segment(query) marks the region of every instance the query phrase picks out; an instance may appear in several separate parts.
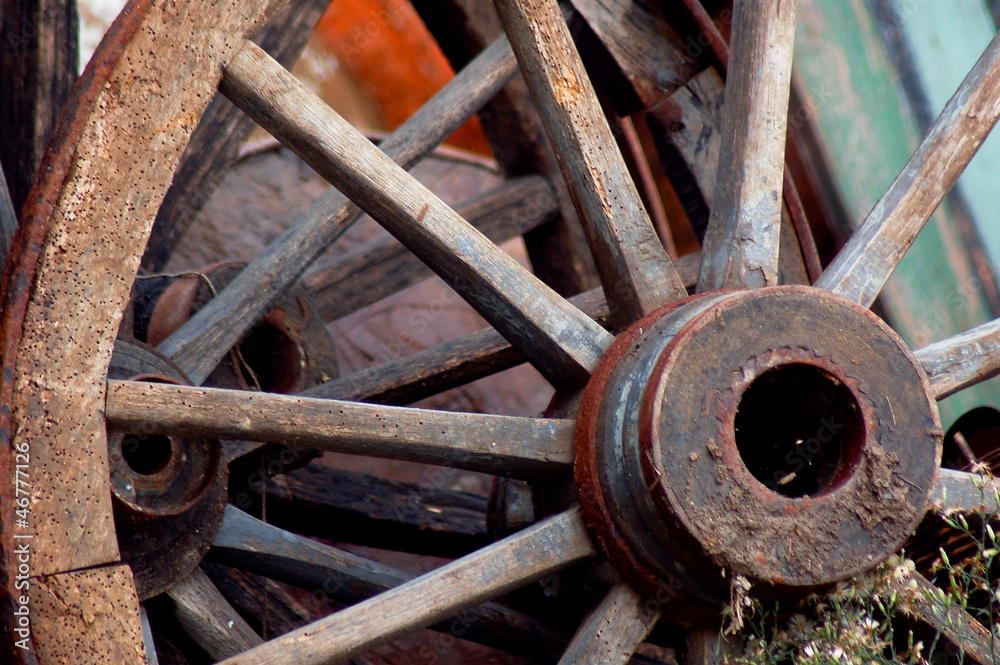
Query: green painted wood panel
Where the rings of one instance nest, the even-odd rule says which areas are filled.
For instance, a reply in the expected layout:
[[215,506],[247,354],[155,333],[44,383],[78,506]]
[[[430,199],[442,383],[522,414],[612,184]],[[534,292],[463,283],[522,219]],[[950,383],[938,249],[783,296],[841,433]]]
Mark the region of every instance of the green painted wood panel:
[[[836,182],[836,189],[850,218],[842,221],[845,228],[856,228],[903,167],[922,137],[907,104],[866,0],[800,0],[795,49],[795,68],[806,108],[791,109],[791,113],[810,116],[825,152],[825,161]],[[881,302],[892,325],[913,349],[960,332],[991,318],[991,309],[946,208],[941,209],[934,215],[882,292]],[[994,380],[946,399],[940,405],[945,428],[971,407],[1000,404],[1000,381]]]

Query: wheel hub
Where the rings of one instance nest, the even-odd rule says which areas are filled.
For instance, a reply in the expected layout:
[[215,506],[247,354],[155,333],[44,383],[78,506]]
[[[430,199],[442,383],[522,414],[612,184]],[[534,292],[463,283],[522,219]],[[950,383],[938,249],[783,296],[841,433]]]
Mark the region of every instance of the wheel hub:
[[816,588],[867,571],[901,546],[923,517],[939,466],[942,434],[937,410],[921,368],[900,338],[866,309],[830,294],[806,287],[777,287],[752,291],[711,293],[690,298],[649,316],[621,335],[596,371],[583,397],[577,435],[577,479],[589,523],[618,571],[651,594],[661,595],[664,587],[699,601],[720,605],[729,599],[727,572],[742,574],[758,585],[786,593]]

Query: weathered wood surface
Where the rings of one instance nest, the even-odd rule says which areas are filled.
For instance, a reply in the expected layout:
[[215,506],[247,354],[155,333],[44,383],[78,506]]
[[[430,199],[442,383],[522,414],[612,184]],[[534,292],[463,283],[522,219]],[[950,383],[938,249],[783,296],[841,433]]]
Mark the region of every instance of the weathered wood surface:
[[516,589],[582,559],[594,556],[597,552],[590,540],[579,509],[575,508],[546,520],[362,603],[355,605],[236,657],[223,661],[228,665],[268,662],[272,665],[316,665],[341,661],[414,630],[433,624],[466,608]]
[[958,391],[993,377],[1000,373],[1000,318],[976,327],[964,333],[935,343],[914,352],[927,374],[932,392],[937,399],[942,399]]
[[318,617],[299,602],[286,590],[269,579],[205,561],[201,565],[202,570],[213,585],[226,599],[231,606],[241,614],[255,633],[267,639],[292,631],[314,620]]
[[[229,505],[221,530],[209,555],[210,559],[311,591],[315,596],[349,604],[359,602],[412,580],[413,576],[386,565],[360,557],[259,521]],[[494,603],[484,603],[467,610],[455,617],[430,626],[434,630],[452,633],[461,632],[463,638],[529,657],[543,655],[556,658],[569,639],[538,620]]]
[[[114,339],[152,220],[194,125],[216,88],[221,68],[245,34],[258,28],[270,7],[266,0],[253,0],[229,6],[190,5],[183,1],[153,11],[143,2],[133,3],[114,26],[73,97],[74,114],[65,116],[55,134],[48,166],[30,195],[13,248],[18,260],[4,278],[0,349],[4,382],[0,391],[0,435],[6,444],[23,442],[30,447],[32,498],[29,532],[34,536],[33,573],[45,575],[117,561],[108,484],[107,447],[103,412],[104,384]],[[178,77],[166,81],[140,73],[151,71],[176,72]],[[162,43],[153,36],[166,33],[178,38]]]
[[[154,222],[141,264],[144,269],[155,273],[163,269],[174,247],[194,218],[196,213],[212,195],[237,157],[240,149],[256,125],[221,94],[216,94],[193,134]],[[330,0],[297,0],[280,10],[254,40],[285,67],[290,68],[299,57]]]
[[[65,665],[89,665],[93,663],[120,663],[124,665],[146,665],[145,650],[139,616],[139,606],[130,569],[125,564],[39,577],[31,580],[30,603],[31,640],[38,663],[57,663]],[[12,658],[25,651],[16,648],[7,654]]]
[[543,127],[558,156],[564,179],[586,233],[615,324],[621,328],[663,305],[686,295],[681,280],[658,238],[624,162],[558,6],[554,0],[519,0],[515,2],[497,2],[496,6],[541,118]]
[[[433,275],[431,270],[403,246],[391,238],[380,238],[352,249],[331,259],[318,261],[304,279],[304,284],[318,306],[317,314],[324,320],[328,321],[345,316],[362,307],[401,290]],[[476,227],[493,242],[501,244],[550,220],[558,213],[558,204],[551,186],[541,176],[527,176],[511,180],[457,207],[456,212]]]
[[20,213],[27,198],[47,144],[62,110],[69,99],[72,87],[77,78],[79,20],[75,0],[5,0],[0,16],[0,87],[3,93],[0,97],[0,160],[3,164],[15,211]]
[[[343,400],[395,404],[407,404],[443,391],[501,371],[525,362],[525,357],[515,349],[498,333],[491,329],[484,329],[449,342],[414,353],[406,357],[353,373],[304,391],[303,395]],[[609,313],[600,288],[572,297],[570,301],[601,324],[607,325]],[[675,263],[686,286],[693,289],[696,279],[701,254],[693,253],[679,258]]]
[[1000,485],[984,476],[950,469],[942,468],[932,496],[933,505],[940,510],[946,511],[953,510],[990,515],[1000,515]]
[[237,493],[237,505],[254,514],[262,514],[265,503],[268,523],[296,533],[347,543],[355,543],[371,547],[451,558],[456,558],[490,543],[486,521],[487,503],[484,497],[469,493],[385,479],[367,474],[333,468],[314,463],[297,470],[255,483],[246,492],[247,502]]
[[199,646],[215,660],[219,660],[242,653],[265,642],[228,602],[201,569],[197,568],[191,575],[177,583],[166,592],[172,602],[176,618],[183,629]]
[[659,607],[647,607],[645,598],[626,584],[620,583],[612,588],[597,607],[590,612],[581,624],[560,660],[558,665],[624,665],[629,662],[636,648],[650,633],[661,615]]
[[327,179],[343,191],[433,269],[502,334],[529,357],[538,370],[556,385],[576,385],[588,375],[612,340],[611,336],[507,255],[360,134],[255,45],[248,41],[229,65],[221,88],[229,97]]
[[340,452],[442,464],[515,477],[535,477],[570,467],[573,457],[573,421],[433,411],[264,393],[141,382],[108,381],[106,409],[108,425],[128,431],[189,435],[290,444]]
[[724,288],[756,288],[778,284],[779,241],[781,221],[785,142],[797,0],[768,0],[764,2],[736,0],[720,155],[707,232],[705,238],[698,290],[709,291]]
[[[159,349],[179,363],[195,383],[201,383],[242,335],[302,274],[309,265],[361,214],[339,191],[334,190],[317,201],[295,226],[277,239],[216,298],[161,344]],[[469,117],[515,74],[516,63],[505,40],[500,40],[489,48],[415,115],[380,146],[390,158],[407,167],[429,153],[457,127]],[[284,69],[277,66],[285,78],[293,78]]]
[[918,149],[848,243],[826,270],[816,285],[869,307],[919,233],[1000,117],[1000,35],[991,43],[937,119]]
[[[561,177],[555,156],[547,142],[523,80],[516,78],[481,110],[480,118],[494,155],[505,176],[510,177],[540,173],[548,178],[555,188],[561,212],[559,217],[525,235],[525,246],[535,274],[563,296],[574,295],[597,286],[596,270],[574,208]],[[488,44],[504,34],[492,0],[414,0],[414,5],[453,67],[460,69]]]
[[[958,649],[962,655],[958,662],[972,662],[978,665],[993,665],[996,661],[996,641],[991,632],[958,604],[946,603],[941,591],[920,574],[914,574],[913,578],[917,583],[918,600],[913,603],[915,618],[923,622]],[[940,654],[944,651],[938,644]]]

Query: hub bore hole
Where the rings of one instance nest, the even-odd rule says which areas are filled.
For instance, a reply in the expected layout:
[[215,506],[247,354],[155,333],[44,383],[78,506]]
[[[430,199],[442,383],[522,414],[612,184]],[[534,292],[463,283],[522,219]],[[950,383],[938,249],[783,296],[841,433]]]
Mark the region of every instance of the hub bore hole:
[[172,444],[169,437],[160,435],[140,435],[128,433],[124,436],[121,443],[121,451],[127,465],[136,473],[142,475],[153,475],[163,470],[169,463],[172,453]]
[[[286,394],[299,390],[302,379],[302,369],[300,365],[300,352],[297,344],[287,333],[268,321],[264,321],[250,331],[239,346],[242,357],[253,372],[262,391]],[[252,377],[246,375],[245,368],[239,367],[248,385],[256,387]]]
[[735,441],[743,462],[754,477],[773,491],[789,497],[821,494],[832,491],[847,478],[857,462],[864,436],[864,426],[858,405],[849,389],[833,376],[817,367],[805,364],[790,364],[769,370],[754,380],[742,397],[735,418]]

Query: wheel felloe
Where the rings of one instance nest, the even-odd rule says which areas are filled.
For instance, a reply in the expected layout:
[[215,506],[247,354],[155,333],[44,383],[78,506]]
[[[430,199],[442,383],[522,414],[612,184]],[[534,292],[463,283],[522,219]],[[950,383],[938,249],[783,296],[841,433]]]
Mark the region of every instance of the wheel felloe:
[[726,570],[785,594],[833,583],[869,569],[900,547],[923,517],[941,458],[941,432],[936,406],[919,365],[895,333],[860,306],[808,287],[776,287],[748,292],[719,292],[693,298],[646,318],[621,337],[587,387],[577,431],[577,477],[589,522],[620,572],[653,595],[666,587],[721,605],[729,600]]

